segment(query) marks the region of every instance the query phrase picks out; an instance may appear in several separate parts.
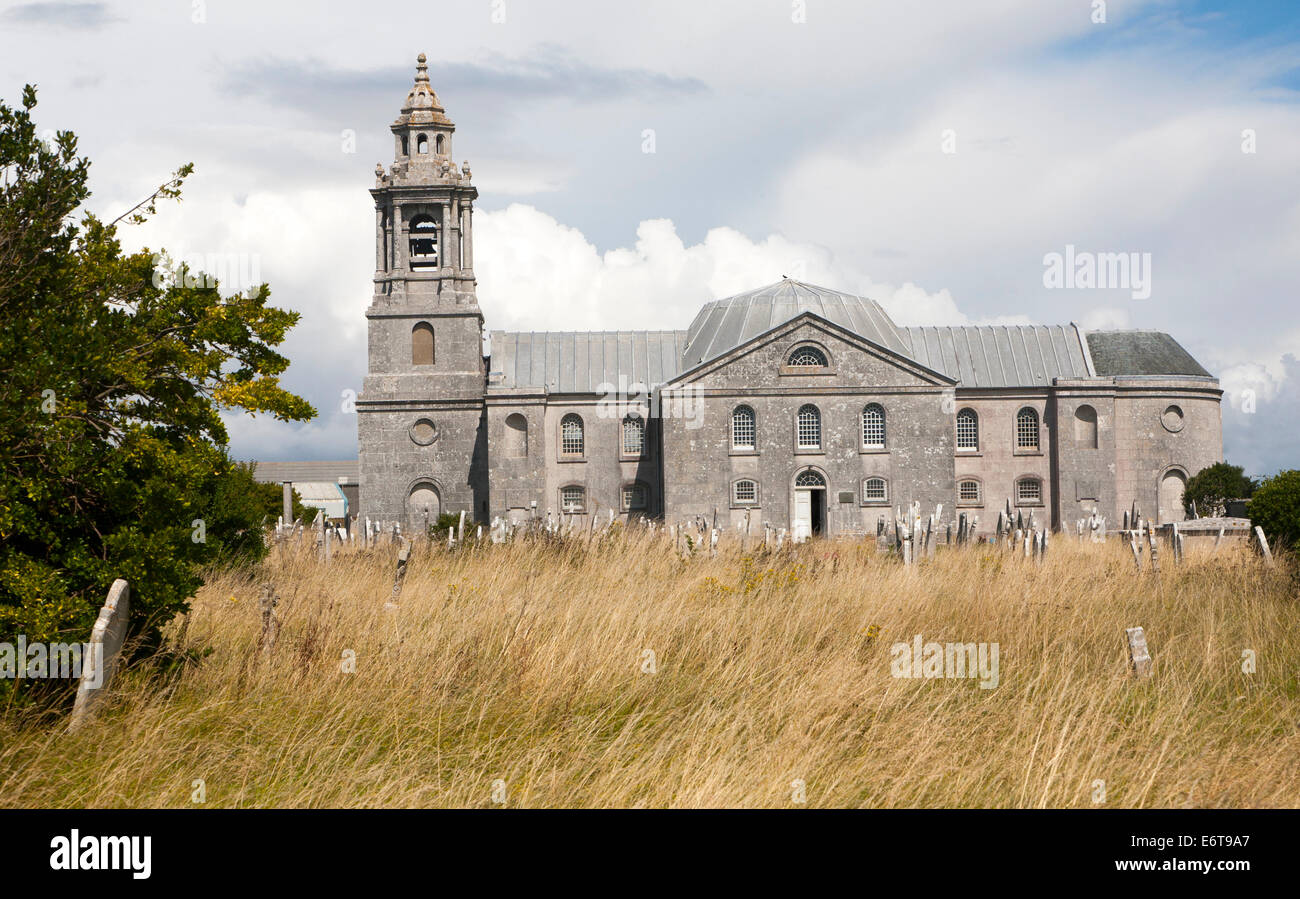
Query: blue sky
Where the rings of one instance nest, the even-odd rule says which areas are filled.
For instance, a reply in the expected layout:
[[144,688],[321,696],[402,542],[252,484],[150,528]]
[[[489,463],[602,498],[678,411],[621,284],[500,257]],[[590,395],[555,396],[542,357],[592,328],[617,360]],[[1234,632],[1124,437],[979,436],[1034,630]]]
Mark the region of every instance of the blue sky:
[[[390,124],[409,86],[416,53],[428,52],[433,83],[457,128],[456,156],[471,160],[480,195],[475,228],[479,296],[491,329],[685,328],[705,300],[767,283],[792,270],[812,281],[873,296],[902,323],[1039,322],[1168,330],[1223,382],[1226,457],[1258,474],[1296,466],[1300,323],[1296,293],[1300,239],[1300,6],[1293,4],[1112,0],[1097,24],[1091,0],[920,0],[898,3],[765,0],[608,5],[594,0],[278,4],[146,1],[0,4],[0,95],[12,103],[26,81],[41,87],[41,125],[76,130],[94,163],[91,208],[116,215],[186,160],[197,164],[183,203],[122,235],[125,246],[255,256],[278,301],[304,315],[286,350],[294,363],[285,382],[317,404],[321,418],[301,427],[231,416],[232,451],[252,459],[344,458],[355,454],[355,423],[338,398],[359,386],[365,365],[364,320],[373,265],[371,187],[375,162],[391,160]],[[1066,247],[1153,254],[1153,293],[1144,301],[1117,290],[1049,290],[1042,284],[1043,256]],[[655,131],[655,153],[641,152],[646,129]],[[1255,391],[1255,412],[1242,411],[1244,391]],[[957,152],[942,152],[941,135],[952,132]]]

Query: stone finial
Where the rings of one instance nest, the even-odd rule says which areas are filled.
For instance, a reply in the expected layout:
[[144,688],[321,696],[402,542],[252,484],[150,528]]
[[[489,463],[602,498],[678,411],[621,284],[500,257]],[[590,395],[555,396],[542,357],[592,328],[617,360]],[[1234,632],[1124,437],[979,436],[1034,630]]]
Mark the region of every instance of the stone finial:
[[415,79],[418,83],[422,81],[427,83],[429,80],[428,73],[427,58],[425,53],[422,52],[417,55],[417,73]]
[[470,164],[469,166],[468,160],[464,160],[462,166],[462,174],[466,180],[470,179],[471,175]]

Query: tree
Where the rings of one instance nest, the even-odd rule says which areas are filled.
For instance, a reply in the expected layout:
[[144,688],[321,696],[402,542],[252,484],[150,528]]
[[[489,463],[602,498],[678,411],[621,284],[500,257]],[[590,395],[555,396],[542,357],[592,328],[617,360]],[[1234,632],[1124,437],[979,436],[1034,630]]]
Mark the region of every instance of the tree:
[[[77,138],[64,130],[48,144],[39,139],[32,117],[37,92],[27,85],[20,110],[0,103],[0,395],[0,641],[25,634],[29,642],[85,639],[111,582],[120,576],[132,583],[131,630],[148,644],[197,590],[201,567],[229,553],[258,553],[261,512],[254,503],[236,504],[242,475],[229,457],[221,410],[239,409],[302,421],[316,414],[306,401],[283,389],[277,380],[289,361],[275,351],[299,316],[269,305],[267,284],[224,298],[211,278],[167,279],[150,250],[124,255],[111,224],[83,210],[90,162],[76,156]],[[176,198],[190,166],[183,166],[155,194],[121,217],[129,223],[146,219],[158,198]]]
[[1255,491],[1247,506],[1247,513],[1253,524],[1262,527],[1266,535],[1275,546],[1294,547],[1300,538],[1300,470],[1286,470],[1266,479]]
[[1227,500],[1251,497],[1257,482],[1245,475],[1243,467],[1230,465],[1226,462],[1218,462],[1203,469],[1188,480],[1184,492],[1184,503],[1187,513],[1191,515],[1193,501],[1196,506],[1196,512],[1203,517],[1220,517],[1227,514]]

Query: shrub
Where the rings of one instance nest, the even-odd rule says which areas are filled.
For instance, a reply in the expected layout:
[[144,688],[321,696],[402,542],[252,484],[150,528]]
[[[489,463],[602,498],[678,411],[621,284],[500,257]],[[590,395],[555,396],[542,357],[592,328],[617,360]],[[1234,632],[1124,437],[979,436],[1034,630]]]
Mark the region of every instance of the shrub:
[[1253,524],[1262,527],[1270,542],[1282,547],[1294,547],[1300,538],[1300,470],[1286,470],[1266,479],[1255,491],[1247,506],[1248,514]]
[[1219,462],[1205,468],[1189,479],[1184,492],[1184,502],[1187,514],[1192,514],[1194,502],[1198,514],[1204,517],[1218,517],[1226,514],[1228,500],[1246,498],[1251,496],[1256,487],[1256,482],[1244,474],[1244,468],[1223,462]]

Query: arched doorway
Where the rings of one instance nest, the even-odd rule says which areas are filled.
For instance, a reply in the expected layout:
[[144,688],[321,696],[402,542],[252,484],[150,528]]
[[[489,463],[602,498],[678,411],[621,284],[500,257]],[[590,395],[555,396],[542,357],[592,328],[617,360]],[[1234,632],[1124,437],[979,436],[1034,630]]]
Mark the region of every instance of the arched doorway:
[[826,481],[821,473],[813,469],[805,469],[797,474],[794,481],[794,499],[791,532],[793,541],[801,542],[811,536],[820,536],[826,534]]
[[407,520],[408,528],[413,532],[423,531],[426,527],[435,524],[441,512],[440,496],[435,486],[428,483],[417,484],[411,491],[407,503]]
[[1162,476],[1159,487],[1159,497],[1158,524],[1183,521],[1186,517],[1184,506],[1184,493],[1187,479],[1185,473],[1178,469],[1171,469]]

